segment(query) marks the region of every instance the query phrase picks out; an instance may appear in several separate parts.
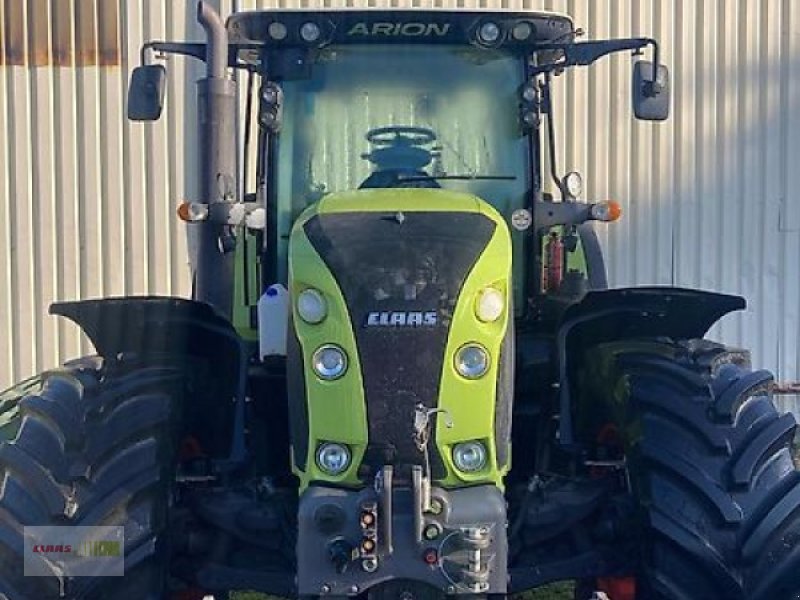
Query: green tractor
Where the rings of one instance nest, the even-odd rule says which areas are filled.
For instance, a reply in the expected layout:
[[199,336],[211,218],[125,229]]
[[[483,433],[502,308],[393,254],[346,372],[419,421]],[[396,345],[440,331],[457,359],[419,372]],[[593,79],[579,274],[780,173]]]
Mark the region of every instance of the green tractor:
[[[653,53],[633,64],[632,102],[638,119],[665,120],[669,106],[669,78],[653,38],[581,41],[568,15],[514,11],[284,10],[235,13],[225,23],[202,1],[197,15],[207,34],[206,43],[149,42],[131,82],[128,110],[132,120],[155,120],[161,112],[166,72],[156,59],[172,53],[206,61],[207,75],[198,86],[200,196],[177,211],[190,230],[193,298],[131,297],[56,303],[50,310],[77,323],[98,351],[22,384],[0,396],[0,596],[9,600],[191,598],[240,590],[303,598],[423,599],[456,596],[499,598],[562,580],[576,580],[576,599],[604,592],[613,599],[796,599],[800,593],[800,477],[789,454],[796,421],[774,410],[770,373],[750,370],[748,353],[701,339],[717,319],[746,305],[740,297],[670,287],[607,289],[605,266],[592,222],[617,219],[618,204],[580,202],[580,175],[559,175],[555,159],[554,77],[615,52]],[[45,525],[55,538],[80,526],[122,527],[123,576],[78,575],[63,545],[36,537]],[[235,71],[245,86],[239,107]]]

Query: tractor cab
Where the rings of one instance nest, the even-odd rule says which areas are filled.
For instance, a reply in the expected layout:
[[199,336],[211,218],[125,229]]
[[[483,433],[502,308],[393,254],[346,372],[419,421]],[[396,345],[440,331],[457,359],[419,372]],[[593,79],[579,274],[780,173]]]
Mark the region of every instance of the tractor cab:
[[[527,207],[534,187],[530,138],[520,123],[520,91],[526,82],[526,45],[572,35],[572,21],[560,15],[528,14],[505,15],[500,19],[477,13],[389,11],[336,11],[307,13],[273,12],[234,14],[226,24],[232,40],[258,46],[250,55],[257,62],[261,123],[266,113],[270,127],[261,129],[263,135],[275,141],[263,167],[262,194],[274,200],[276,214],[265,237],[272,240],[271,264],[264,264],[266,281],[287,283],[289,233],[296,219],[305,209],[328,194],[359,189],[400,188],[438,188],[471,194],[493,206],[507,222],[514,211]],[[519,282],[524,262],[519,260]]]
[[[196,293],[233,319],[243,336],[255,338],[254,308],[265,286],[288,283],[288,251],[291,228],[304,210],[327,195],[350,190],[385,188],[440,188],[473,195],[492,206],[513,229],[513,295],[516,314],[532,322],[547,317],[546,300],[560,293],[572,302],[588,289],[605,287],[605,266],[589,221],[616,219],[619,206],[576,202],[582,190],[578,173],[560,174],[556,163],[552,81],[568,67],[587,65],[613,52],[652,50],[653,62],[637,60],[633,69],[632,101],[637,118],[665,120],[669,109],[669,80],[666,68],[658,63],[658,43],[652,38],[583,41],[569,16],[549,12],[343,9],[339,10],[275,10],[233,13],[224,25],[217,20],[209,45],[150,41],[141,52],[146,64],[134,70],[128,109],[132,120],[151,120],[159,116],[163,100],[165,69],[153,60],[157,53],[183,54],[206,60],[209,76],[200,91],[202,200],[188,203],[181,213],[187,221],[210,223],[197,241],[192,273]],[[242,175],[237,185],[231,114],[238,93],[244,104]],[[226,65],[244,72],[245,88],[239,91],[225,73]],[[219,285],[232,276],[238,280],[235,286]]]
[[[552,131],[551,81],[566,65],[585,64],[613,51],[658,47],[652,39],[620,40],[580,43],[571,18],[562,14],[527,12],[338,10],[334,11],[269,11],[233,14],[225,25],[238,63],[248,70],[247,124],[258,122],[258,133],[244,138],[258,147],[255,169],[245,172],[244,190],[270,213],[263,232],[254,243],[265,250],[259,275],[261,284],[288,283],[288,252],[291,227],[305,209],[327,195],[348,190],[386,188],[439,188],[471,194],[497,210],[508,227],[513,224],[513,298],[517,315],[541,319],[546,298],[560,291],[574,302],[588,289],[605,285],[605,270],[592,228],[581,224],[619,212],[574,203],[538,209],[535,205],[554,198],[545,182],[548,170],[554,176],[551,188],[565,201],[577,200],[579,175],[559,176],[553,147],[540,141],[540,131]],[[644,118],[663,118],[669,101],[665,69],[658,70],[658,94],[645,95],[648,62],[639,61],[634,72],[643,91],[634,100],[652,112]],[[240,299],[239,314],[249,319],[250,310],[241,311],[241,303],[255,305],[261,285],[245,285],[251,296]],[[531,248],[550,256],[550,261],[532,261]],[[248,326],[240,317],[237,326],[244,331]]]

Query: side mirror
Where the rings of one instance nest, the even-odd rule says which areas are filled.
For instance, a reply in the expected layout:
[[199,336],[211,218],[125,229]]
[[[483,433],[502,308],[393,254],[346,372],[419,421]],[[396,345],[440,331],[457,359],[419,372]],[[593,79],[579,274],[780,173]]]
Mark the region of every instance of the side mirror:
[[669,116],[670,104],[670,84],[668,67],[662,65],[658,65],[655,79],[653,76],[654,66],[652,62],[638,61],[634,65],[632,83],[632,100],[634,113],[637,119],[653,121],[663,121]]
[[127,112],[129,120],[138,121],[154,121],[159,119],[163,108],[166,78],[166,70],[162,64],[138,66],[133,70],[128,91],[128,103]]

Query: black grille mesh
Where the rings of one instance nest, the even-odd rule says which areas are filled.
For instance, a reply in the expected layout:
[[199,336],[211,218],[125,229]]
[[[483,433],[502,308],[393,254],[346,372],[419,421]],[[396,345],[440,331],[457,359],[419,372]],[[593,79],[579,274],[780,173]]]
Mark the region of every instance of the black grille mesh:
[[[451,318],[462,287],[473,266],[493,235],[496,225],[491,219],[476,213],[412,212],[408,213],[336,213],[313,216],[304,226],[305,233],[336,279],[348,305],[359,353],[365,392],[369,440],[364,464],[377,468],[385,464],[406,465],[421,463],[422,458],[413,441],[414,407],[419,403],[432,407],[437,406],[440,380]],[[444,477],[444,469],[432,440],[431,465],[434,477]],[[436,314],[436,325],[418,316]]]

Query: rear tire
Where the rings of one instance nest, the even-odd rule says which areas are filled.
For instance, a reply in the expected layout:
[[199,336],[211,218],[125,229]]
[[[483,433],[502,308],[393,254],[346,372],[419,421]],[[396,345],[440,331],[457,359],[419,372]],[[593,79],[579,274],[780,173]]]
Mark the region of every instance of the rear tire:
[[626,441],[632,487],[641,509],[641,560],[637,572],[638,597],[649,600],[668,599],[771,600],[800,598],[800,477],[790,453],[796,424],[791,414],[779,415],[771,400],[772,375],[765,371],[751,372],[746,355],[703,340],[678,343],[654,342],[609,344],[592,353],[593,380],[613,398],[613,413]]
[[[166,588],[168,563],[167,530],[173,475],[175,426],[179,378],[174,370],[149,367],[126,371],[104,368],[89,362],[44,375],[40,392],[24,397],[18,404],[18,428],[13,439],[0,443],[0,598],[4,594],[11,600],[65,598],[130,600],[162,598]],[[122,525],[125,529],[124,558],[126,575],[119,577],[25,577],[23,566],[23,527],[38,525]]]

